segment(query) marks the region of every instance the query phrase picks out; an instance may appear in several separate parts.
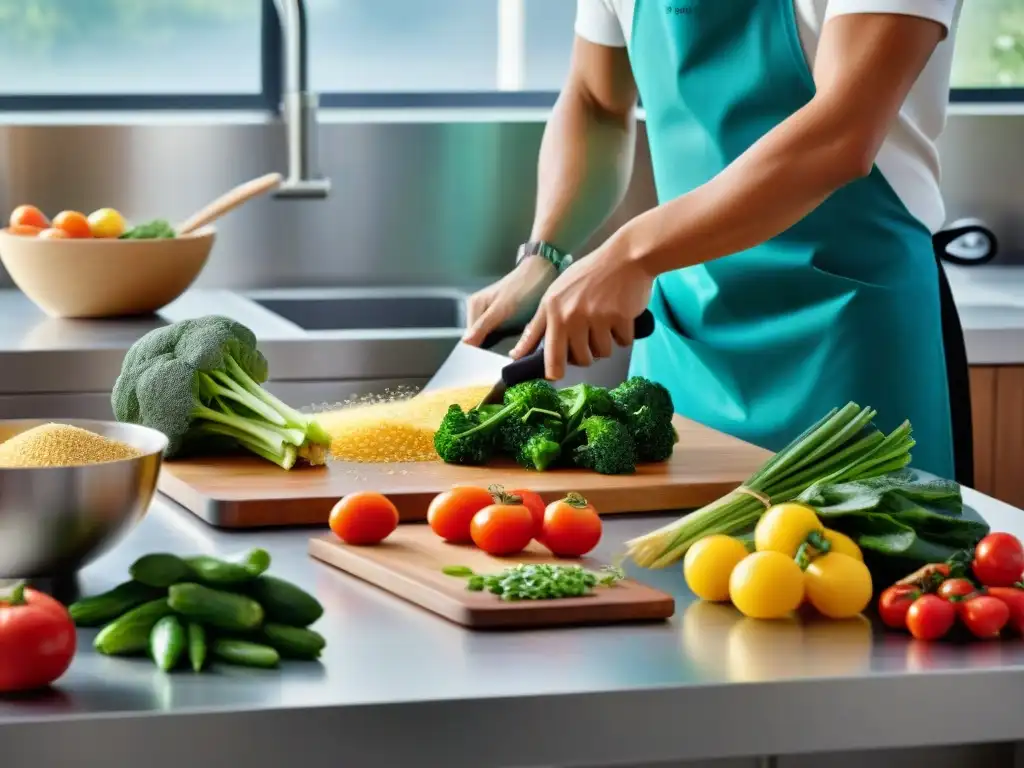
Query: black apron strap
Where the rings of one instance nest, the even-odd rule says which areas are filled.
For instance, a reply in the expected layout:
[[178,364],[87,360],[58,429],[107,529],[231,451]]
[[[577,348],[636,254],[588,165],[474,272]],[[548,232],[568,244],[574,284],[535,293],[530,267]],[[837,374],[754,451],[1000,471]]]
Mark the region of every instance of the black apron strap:
[[938,266],[942,335],[945,353],[952,425],[955,477],[956,482],[968,487],[974,487],[974,455],[969,373],[963,329],[942,261],[943,242],[936,239],[934,243]]

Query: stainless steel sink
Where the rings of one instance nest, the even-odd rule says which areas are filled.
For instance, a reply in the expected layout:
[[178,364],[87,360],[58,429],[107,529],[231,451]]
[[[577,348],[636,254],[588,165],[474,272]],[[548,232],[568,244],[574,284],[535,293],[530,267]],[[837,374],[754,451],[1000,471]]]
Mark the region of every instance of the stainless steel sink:
[[464,328],[465,324],[465,294],[449,289],[383,289],[363,288],[316,291],[261,292],[248,295],[249,299],[266,310],[306,331],[324,331],[442,329]]

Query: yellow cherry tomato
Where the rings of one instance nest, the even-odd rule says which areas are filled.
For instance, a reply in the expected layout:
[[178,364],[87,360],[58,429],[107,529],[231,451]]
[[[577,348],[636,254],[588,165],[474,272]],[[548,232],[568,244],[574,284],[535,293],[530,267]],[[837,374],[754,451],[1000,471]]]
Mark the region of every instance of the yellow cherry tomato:
[[823,536],[830,544],[830,552],[833,552],[847,555],[859,561],[863,562],[863,554],[857,544],[849,537],[839,532],[825,528]]
[[88,224],[93,237],[98,238],[116,238],[123,234],[127,228],[126,221],[120,212],[111,208],[102,208],[95,211],[88,216]]
[[824,616],[835,619],[851,618],[861,614],[871,601],[873,588],[870,572],[863,562],[844,554],[831,552],[814,559],[805,571],[805,586],[808,602]]
[[731,574],[729,586],[730,597],[735,607],[747,617],[761,619],[777,619],[785,617],[800,606],[804,597],[804,574],[793,558],[776,551],[762,551],[749,555],[736,566]]
[[683,569],[685,581],[692,592],[704,601],[721,602],[729,599],[729,580],[734,567],[749,554],[746,547],[740,540],[724,535],[711,535],[700,540],[689,549],[684,558]]
[[778,552],[791,558],[795,556],[800,545],[804,543],[810,533],[825,530],[814,510],[809,506],[798,503],[783,503],[770,507],[760,519],[755,528],[755,546],[757,551],[769,551]]

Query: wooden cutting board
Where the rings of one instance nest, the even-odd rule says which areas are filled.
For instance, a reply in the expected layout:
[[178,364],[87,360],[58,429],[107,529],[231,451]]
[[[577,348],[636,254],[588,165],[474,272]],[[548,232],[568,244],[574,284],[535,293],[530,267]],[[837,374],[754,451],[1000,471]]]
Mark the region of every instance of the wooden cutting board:
[[331,462],[327,467],[294,469],[287,472],[256,457],[228,457],[166,462],[161,473],[158,490],[214,526],[229,528],[325,524],[332,506],[343,496],[356,490],[374,490],[387,494],[397,506],[403,521],[424,521],[432,497],[456,484],[503,485],[508,489],[531,488],[550,501],[574,491],[584,494],[602,514],[693,509],[711,502],[743,483],[771,455],[766,451],[677,416],[680,440],[669,462],[641,465],[633,475],[607,476],[576,469],[535,472],[508,463],[484,468],[452,466],[437,462],[378,464]]
[[401,526],[379,546],[353,547],[344,544],[331,534],[310,539],[309,551],[312,556],[461,625],[476,629],[527,628],[667,619],[674,614],[674,600],[672,596],[632,580],[626,580],[608,588],[595,588],[593,596],[542,601],[505,602],[490,593],[472,592],[466,589],[466,580],[441,573],[444,566],[465,565],[480,573],[495,573],[519,563],[576,563],[597,571],[602,564],[589,560],[557,560],[534,542],[523,553],[507,559],[493,557],[474,547],[448,544],[435,535],[425,524]]

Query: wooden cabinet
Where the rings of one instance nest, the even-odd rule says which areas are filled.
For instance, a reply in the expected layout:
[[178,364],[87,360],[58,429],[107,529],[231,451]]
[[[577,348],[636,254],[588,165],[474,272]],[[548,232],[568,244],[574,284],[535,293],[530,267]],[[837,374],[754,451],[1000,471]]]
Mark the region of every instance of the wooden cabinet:
[[970,369],[975,462],[975,485],[978,490],[1017,507],[1024,507],[1024,366],[977,366]]

